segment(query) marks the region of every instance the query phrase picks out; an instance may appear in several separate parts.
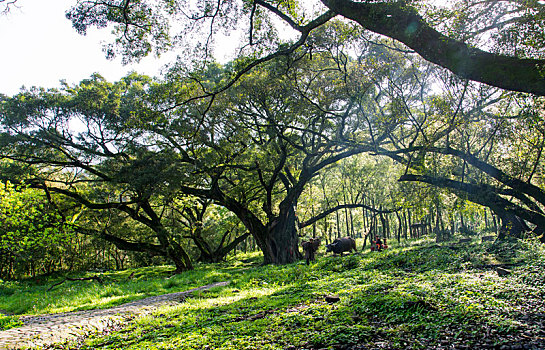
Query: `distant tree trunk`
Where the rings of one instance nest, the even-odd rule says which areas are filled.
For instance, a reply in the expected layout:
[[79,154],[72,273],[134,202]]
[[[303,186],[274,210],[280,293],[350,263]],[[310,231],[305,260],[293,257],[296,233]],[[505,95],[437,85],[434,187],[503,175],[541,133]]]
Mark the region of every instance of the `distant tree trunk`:
[[328,222],[327,218],[324,218],[323,221],[324,225],[323,234],[325,239],[326,237],[326,241],[328,236],[329,231]]
[[[335,238],[339,238],[341,237],[341,233],[340,231],[341,227],[339,213],[338,211],[335,212],[336,216],[336,231],[337,231],[335,236],[337,237]],[[339,205],[338,201],[337,204]]]
[[367,243],[367,241],[371,234],[371,229],[369,229],[369,230],[364,236],[364,241],[362,245],[362,250],[361,248],[362,252],[365,248]]
[[495,213],[490,208],[493,224],[493,228],[495,233],[498,234],[498,226]]
[[[366,210],[363,206],[362,209],[362,228],[363,232],[366,232],[368,229],[368,223],[366,215]],[[365,203],[365,198],[364,196],[363,203],[364,205]]]
[[[353,237],[358,238],[355,232],[354,225],[354,220],[352,210],[349,210],[350,226],[351,230],[350,231],[350,236]],[[360,235],[359,235],[360,237],[362,236]]]
[[390,239],[390,222],[389,217],[388,215],[384,215],[384,232],[383,237],[389,239]]
[[372,228],[371,233],[371,238],[374,240],[376,240],[378,233],[378,222],[377,215],[373,215],[371,221],[372,222],[371,227]]
[[[316,233],[317,231],[316,224],[315,222],[312,226],[312,238],[316,238]],[[315,216],[315,212],[314,205],[312,205],[311,208],[311,214],[313,218]],[[312,199],[313,197],[313,186],[310,186],[310,195]]]
[[[344,209],[345,214],[346,230],[346,235],[344,236],[352,236],[349,224],[349,219],[348,208],[345,207],[345,211]],[[344,183],[343,185],[343,198],[345,205],[347,202],[345,188]]]
[[[322,226],[321,235],[327,242],[328,236],[328,226],[329,226],[328,222],[327,217],[325,217],[319,222],[322,222],[321,228]],[[314,236],[313,238],[315,238]]]
[[408,234],[409,226],[410,226],[407,220],[407,210],[403,211],[403,231],[404,239],[408,239]]
[[[387,223],[385,218],[383,214],[381,212],[380,215],[380,219],[382,227],[382,232],[381,234],[382,238],[387,238]],[[382,211],[382,206],[381,209]]]
[[445,241],[449,239],[450,239],[448,231],[445,230],[444,225],[442,218],[442,215],[440,202],[438,198],[436,200],[436,220],[435,227],[437,238],[437,242]]
[[414,233],[412,229],[413,221],[412,223],[411,212],[408,208],[407,210],[407,214],[409,230],[410,231],[409,233],[412,240],[414,237]]
[[401,241],[401,237],[403,228],[403,224],[401,216],[398,211],[397,213],[396,211],[396,216],[398,220],[398,228],[396,234],[396,236],[398,243]]

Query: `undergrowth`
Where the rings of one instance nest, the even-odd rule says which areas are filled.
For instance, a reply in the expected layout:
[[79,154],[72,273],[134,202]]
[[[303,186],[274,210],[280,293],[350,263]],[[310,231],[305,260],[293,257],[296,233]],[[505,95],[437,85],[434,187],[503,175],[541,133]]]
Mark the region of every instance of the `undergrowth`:
[[[26,282],[2,284],[0,308],[15,313],[31,313],[54,312],[109,306],[146,296],[179,291],[219,281],[230,281],[229,286],[193,293],[184,303],[164,307],[152,315],[135,319],[123,327],[71,344],[64,344],[61,348],[86,349],[324,349],[376,348],[403,349],[408,347],[425,349],[439,347],[446,342],[453,348],[470,348],[499,347],[514,341],[523,333],[532,339],[543,337],[543,313],[545,252],[541,244],[520,241],[503,243],[437,244],[431,242],[396,247],[382,252],[368,252],[341,257],[321,256],[308,267],[303,262],[282,266],[261,266],[256,255],[215,265],[198,265],[195,270],[173,276],[168,274],[169,266],[103,274],[104,286],[92,281],[63,283],[49,292],[45,291],[54,281],[38,283]],[[500,277],[494,268],[501,265],[512,270],[508,276]],[[327,303],[325,296],[338,295],[339,302]]]

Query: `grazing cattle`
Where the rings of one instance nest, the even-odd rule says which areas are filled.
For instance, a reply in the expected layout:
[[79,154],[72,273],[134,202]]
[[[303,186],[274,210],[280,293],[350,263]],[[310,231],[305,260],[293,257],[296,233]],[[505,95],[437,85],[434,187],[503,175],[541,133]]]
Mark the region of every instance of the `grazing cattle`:
[[320,244],[321,243],[319,238],[311,238],[311,239],[307,241],[303,241],[301,244],[303,249],[305,253],[306,264],[309,265],[310,260],[314,261],[315,259],[315,253],[318,249]]
[[333,252],[334,255],[339,254],[342,256],[344,252],[349,252],[353,249],[356,253],[357,252],[355,240],[353,238],[349,237],[342,237],[344,238],[339,238],[334,240],[331,244],[326,245],[326,253],[329,252]]

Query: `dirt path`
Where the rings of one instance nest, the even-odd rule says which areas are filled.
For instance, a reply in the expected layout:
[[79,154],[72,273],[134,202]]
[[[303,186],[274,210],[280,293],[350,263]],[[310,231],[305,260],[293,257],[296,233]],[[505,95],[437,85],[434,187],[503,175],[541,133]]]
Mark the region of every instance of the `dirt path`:
[[151,313],[159,307],[166,304],[182,302],[189,293],[226,285],[230,282],[218,282],[181,292],[150,297],[111,308],[35,316],[25,316],[20,319],[25,323],[20,327],[0,332],[0,349],[16,349],[40,347],[76,338],[92,332],[100,332],[107,327],[120,323],[135,315],[143,315]]

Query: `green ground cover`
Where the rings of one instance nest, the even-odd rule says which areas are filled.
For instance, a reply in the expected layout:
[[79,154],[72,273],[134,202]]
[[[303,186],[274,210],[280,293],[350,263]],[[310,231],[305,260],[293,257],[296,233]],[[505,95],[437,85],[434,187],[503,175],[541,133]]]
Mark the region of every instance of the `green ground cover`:
[[[45,313],[108,307],[147,296],[180,291],[219,281],[231,281],[228,286],[194,293],[181,304],[164,307],[152,315],[134,319],[129,323],[61,348],[96,349],[355,349],[380,348],[392,349],[421,348],[500,348],[516,344],[530,348],[539,348],[544,340],[545,252],[541,245],[525,242],[479,244],[475,242],[467,244],[419,242],[403,246],[395,246],[384,252],[369,252],[341,257],[319,256],[316,262],[307,267],[303,262],[284,266],[260,266],[258,255],[246,256],[216,265],[198,265],[196,270],[174,276],[169,276],[170,267],[159,267],[101,274],[105,282],[103,286],[93,281],[66,282],[47,292],[48,288],[58,280],[49,280],[3,283],[0,292],[0,309],[15,313]],[[500,277],[495,269],[498,264],[504,264],[512,273]],[[329,304],[324,298],[329,295],[337,295],[341,301]],[[6,318],[16,323],[16,316]]]

